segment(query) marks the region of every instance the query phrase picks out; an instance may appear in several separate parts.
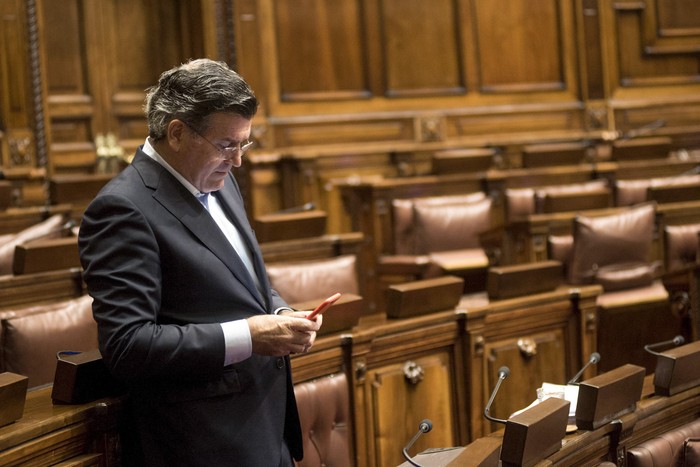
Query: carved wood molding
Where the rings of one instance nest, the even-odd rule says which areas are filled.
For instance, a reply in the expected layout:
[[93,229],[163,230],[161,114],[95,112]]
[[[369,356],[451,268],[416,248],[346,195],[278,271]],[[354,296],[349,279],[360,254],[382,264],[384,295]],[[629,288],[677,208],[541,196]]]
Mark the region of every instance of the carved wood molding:
[[34,119],[34,133],[36,153],[36,164],[40,167],[45,167],[48,165],[46,131],[44,118],[43,87],[41,71],[38,27],[37,8],[35,0],[25,0],[25,6],[27,18],[27,28],[29,56],[33,101]]

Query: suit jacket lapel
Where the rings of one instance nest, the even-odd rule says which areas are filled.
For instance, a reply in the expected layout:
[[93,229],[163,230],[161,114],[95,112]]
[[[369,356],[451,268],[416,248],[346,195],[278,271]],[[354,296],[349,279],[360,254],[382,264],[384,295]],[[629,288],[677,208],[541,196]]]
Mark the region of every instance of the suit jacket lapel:
[[145,184],[154,190],[153,197],[166,209],[170,212],[225,264],[232,273],[249,291],[266,310],[268,310],[256,286],[245,265],[211,216],[196,198],[176,179],[164,168],[147,156],[139,151],[132,164],[141,174]]
[[[240,233],[250,251],[252,260],[257,278],[262,287],[263,291],[268,291],[270,287],[261,251],[250,227],[240,193],[237,189],[237,184],[231,173],[229,181],[222,190],[216,192],[217,199],[224,210]],[[267,293],[264,299],[268,308],[271,301],[271,297]]]

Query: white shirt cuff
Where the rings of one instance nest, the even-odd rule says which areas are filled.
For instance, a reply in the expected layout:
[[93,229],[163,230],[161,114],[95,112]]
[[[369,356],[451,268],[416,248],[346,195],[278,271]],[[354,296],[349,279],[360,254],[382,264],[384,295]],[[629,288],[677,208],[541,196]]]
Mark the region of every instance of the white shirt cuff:
[[239,362],[249,358],[252,354],[252,341],[249,326],[245,319],[238,320],[221,323],[225,341],[225,357],[224,366]]

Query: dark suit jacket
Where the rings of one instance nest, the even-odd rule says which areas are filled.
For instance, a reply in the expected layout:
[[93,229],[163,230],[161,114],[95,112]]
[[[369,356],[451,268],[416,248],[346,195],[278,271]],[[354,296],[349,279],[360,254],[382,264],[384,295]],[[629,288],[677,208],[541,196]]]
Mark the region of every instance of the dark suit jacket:
[[139,150],[132,164],[105,186],[86,210],[80,227],[79,246],[86,284],[93,299],[102,356],[114,375],[129,384],[133,432],[141,447],[146,465],[235,465],[278,466],[283,436],[296,460],[302,457],[301,435],[288,358],[267,357],[254,354],[249,359],[224,368],[224,337],[219,323],[269,312],[286,304],[269,285],[259,248],[247,219],[240,191],[232,174],[216,197],[247,243],[266,296],[261,296],[247,270],[209,213],[171,173]]

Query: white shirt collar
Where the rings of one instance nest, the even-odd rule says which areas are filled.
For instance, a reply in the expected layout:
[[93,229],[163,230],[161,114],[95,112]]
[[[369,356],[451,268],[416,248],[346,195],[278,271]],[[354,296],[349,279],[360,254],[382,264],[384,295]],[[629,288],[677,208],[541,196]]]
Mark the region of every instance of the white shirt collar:
[[149,137],[146,140],[141,150],[148,156],[157,162],[169,171],[176,179],[182,183],[182,185],[196,197],[206,194],[201,192],[188,181],[167,162],[155,149],[150,143]]

